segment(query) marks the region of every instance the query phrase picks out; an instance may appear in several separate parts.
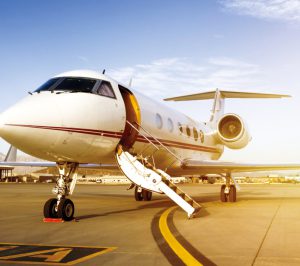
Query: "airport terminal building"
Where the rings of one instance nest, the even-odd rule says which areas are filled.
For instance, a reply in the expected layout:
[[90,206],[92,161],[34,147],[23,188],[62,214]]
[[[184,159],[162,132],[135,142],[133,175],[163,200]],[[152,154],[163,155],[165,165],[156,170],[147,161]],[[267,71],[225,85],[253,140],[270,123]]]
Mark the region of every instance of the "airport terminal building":
[[15,167],[7,166],[0,166],[0,181],[7,180],[5,179],[10,178],[14,175],[12,175],[12,172],[14,168]]

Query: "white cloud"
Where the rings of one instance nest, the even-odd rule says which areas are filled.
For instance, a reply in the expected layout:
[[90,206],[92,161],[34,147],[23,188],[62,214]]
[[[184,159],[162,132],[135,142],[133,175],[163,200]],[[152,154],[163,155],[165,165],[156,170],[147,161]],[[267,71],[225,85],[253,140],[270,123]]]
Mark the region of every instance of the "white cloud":
[[87,57],[78,55],[77,58],[79,60],[85,62],[85,63],[89,61]]
[[300,22],[300,0],[254,0],[256,1],[250,0],[221,0],[220,3],[227,9],[242,15],[249,15],[255,17],[267,19],[279,20],[288,21],[296,21]]
[[219,57],[215,58],[210,58],[203,63],[193,63],[190,59],[184,58],[167,58],[156,60],[148,64],[141,64],[115,69],[108,70],[107,73],[115,79],[127,85],[132,77],[133,80],[133,87],[138,90],[149,96],[155,96],[161,98],[188,93],[200,92],[217,88],[230,89],[239,89],[258,86],[260,79],[260,71],[257,65],[251,64],[231,58],[225,57]]
[[253,64],[250,64],[233,58],[223,57],[219,57],[215,58],[210,58],[208,61],[209,63],[217,66],[228,67],[240,67],[244,68],[251,67],[257,67]]

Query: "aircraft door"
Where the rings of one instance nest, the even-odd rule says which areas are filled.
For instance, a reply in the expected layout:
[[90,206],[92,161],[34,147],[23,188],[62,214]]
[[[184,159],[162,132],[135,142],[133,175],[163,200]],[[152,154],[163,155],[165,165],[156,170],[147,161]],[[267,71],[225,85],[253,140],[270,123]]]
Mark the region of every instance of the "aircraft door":
[[[141,117],[140,108],[138,104],[137,100],[133,93],[126,88],[120,85],[119,84],[119,88],[125,105],[126,113],[126,121],[128,121],[132,124],[137,128],[139,129],[139,126],[141,122]],[[127,123],[125,123],[125,127],[120,143],[126,151],[132,147],[136,140],[138,136],[138,132]]]

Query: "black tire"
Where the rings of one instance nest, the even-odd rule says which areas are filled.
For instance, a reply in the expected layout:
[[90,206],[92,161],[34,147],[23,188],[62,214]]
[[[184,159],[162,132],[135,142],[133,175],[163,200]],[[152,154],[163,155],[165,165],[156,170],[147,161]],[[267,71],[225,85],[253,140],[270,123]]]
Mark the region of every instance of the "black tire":
[[57,200],[56,198],[52,198],[50,199],[45,203],[44,208],[44,217],[47,218],[58,218],[58,216],[57,212],[55,208],[56,208]]
[[231,202],[236,202],[236,187],[234,185],[230,185],[230,189],[228,197],[230,203]]
[[225,191],[226,185],[223,184],[221,187],[220,194],[220,198],[221,202],[227,202],[227,194],[226,196]]
[[151,201],[152,197],[152,192],[144,189],[142,191],[142,196],[144,201]]
[[135,200],[138,201],[142,201],[143,199],[143,197],[142,192],[138,192],[138,188],[136,185],[135,189],[135,193],[134,191],[135,196]]
[[62,199],[58,207],[58,217],[61,218],[66,221],[70,221],[73,220],[75,210],[73,202],[69,199]]

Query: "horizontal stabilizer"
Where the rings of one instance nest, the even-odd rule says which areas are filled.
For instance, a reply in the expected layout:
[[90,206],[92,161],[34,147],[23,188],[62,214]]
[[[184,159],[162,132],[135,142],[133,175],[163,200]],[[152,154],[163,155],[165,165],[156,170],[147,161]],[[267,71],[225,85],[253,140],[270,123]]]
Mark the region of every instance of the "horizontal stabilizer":
[[[263,93],[243,92],[231,91],[217,90],[219,93],[221,98],[280,98],[291,97],[290,95],[276,94]],[[163,99],[166,101],[183,101],[200,100],[215,99],[216,93],[216,91],[210,91],[208,92],[199,93],[195,94],[187,95]]]

